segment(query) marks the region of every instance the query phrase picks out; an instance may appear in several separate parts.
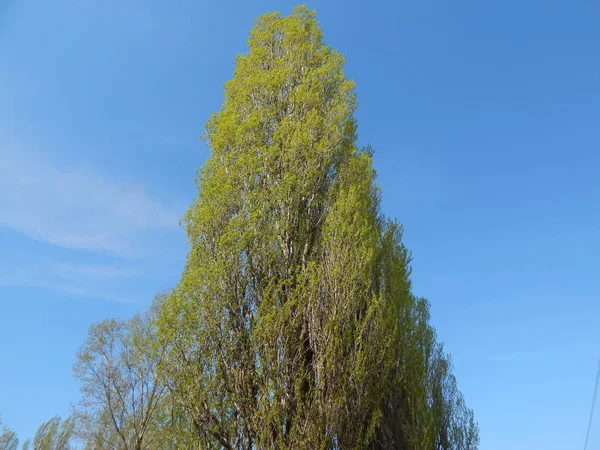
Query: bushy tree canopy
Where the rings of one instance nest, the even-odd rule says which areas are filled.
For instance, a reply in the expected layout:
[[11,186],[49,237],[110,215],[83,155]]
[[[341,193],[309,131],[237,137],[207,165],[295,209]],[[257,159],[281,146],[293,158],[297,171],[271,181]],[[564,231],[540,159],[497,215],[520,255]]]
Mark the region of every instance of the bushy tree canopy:
[[249,38],[249,53],[237,57],[233,79],[226,83],[224,105],[207,123],[205,138],[212,153],[198,174],[199,195],[184,218],[191,250],[180,283],[161,307],[158,335],[167,348],[161,366],[175,402],[183,408],[204,448],[248,449],[311,448],[473,449],[478,445],[477,427],[456,386],[449,362],[429,324],[428,303],[411,294],[409,255],[401,241],[401,226],[382,215],[372,162],[372,150],[357,148],[354,84],[344,76],[342,55],[325,44],[314,13],[300,6],[287,18],[271,12],[257,19]]

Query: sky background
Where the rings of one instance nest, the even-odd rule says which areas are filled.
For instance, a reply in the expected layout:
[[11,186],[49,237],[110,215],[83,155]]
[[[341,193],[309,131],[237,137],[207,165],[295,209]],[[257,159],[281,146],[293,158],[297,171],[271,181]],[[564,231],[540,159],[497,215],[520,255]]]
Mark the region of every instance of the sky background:
[[[346,74],[357,82],[359,143],[373,145],[385,212],[405,225],[405,244],[413,251],[414,292],[431,300],[432,321],[453,359],[459,384],[480,425],[482,450],[583,448],[600,348],[600,4],[597,0],[415,1],[373,1],[310,1],[307,6],[316,9],[326,42],[347,56]],[[290,13],[295,2],[257,1],[5,0],[0,1],[0,411],[3,423],[18,432],[22,442],[54,414],[67,416],[80,391],[70,369],[91,323],[114,316],[127,318],[146,307],[155,293],[176,285],[188,249],[178,220],[195,195],[194,172],[206,160],[209,151],[198,139],[211,112],[220,108],[224,82],[232,76],[235,54],[244,52],[253,18],[270,9]],[[600,448],[600,410],[593,421],[588,449]]]

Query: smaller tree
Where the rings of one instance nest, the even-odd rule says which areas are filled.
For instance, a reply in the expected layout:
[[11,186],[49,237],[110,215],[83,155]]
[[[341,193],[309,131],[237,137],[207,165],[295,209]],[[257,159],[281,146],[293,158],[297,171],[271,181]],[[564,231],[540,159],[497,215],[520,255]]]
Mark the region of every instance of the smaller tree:
[[[163,441],[169,434],[164,432],[169,423],[164,417],[167,389],[158,372],[163,351],[154,331],[153,318],[155,307],[145,314],[139,314],[129,321],[109,319],[91,326],[88,338],[79,352],[74,369],[75,375],[82,383],[83,399],[74,409],[78,425],[77,434],[86,444],[87,448],[137,450],[163,448]],[[162,295],[155,300],[160,303]]]
[[68,418],[63,421],[59,416],[55,416],[40,426],[37,431],[33,443],[31,447],[31,441],[27,440],[23,446],[23,450],[72,450],[71,442],[74,431],[74,419]]
[[16,433],[4,426],[0,423],[0,450],[17,450],[18,444],[18,439]]

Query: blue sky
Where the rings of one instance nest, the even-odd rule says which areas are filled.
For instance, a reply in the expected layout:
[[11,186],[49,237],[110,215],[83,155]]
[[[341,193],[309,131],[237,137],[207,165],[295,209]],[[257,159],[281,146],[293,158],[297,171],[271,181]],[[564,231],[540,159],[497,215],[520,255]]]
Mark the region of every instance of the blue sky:
[[[415,292],[431,299],[432,320],[453,359],[459,383],[481,426],[481,450],[582,448],[600,349],[600,25],[600,3],[594,0],[515,1],[322,2],[307,2],[317,13],[327,42],[347,56],[346,74],[357,82],[359,142],[373,144],[385,214],[398,218],[405,226],[405,242],[412,251]],[[175,285],[186,257],[185,236],[177,221],[195,194],[194,172],[205,160],[209,151],[198,139],[208,115],[221,106],[223,82],[231,77],[235,54],[243,52],[253,18],[270,9],[289,13],[295,3],[279,1],[233,2],[102,0],[9,0],[0,3],[0,412],[3,422],[25,439],[54,414],[66,416],[79,391],[70,369],[90,324],[110,316],[128,317],[147,306],[155,293]],[[594,420],[588,448],[600,447],[600,412]]]

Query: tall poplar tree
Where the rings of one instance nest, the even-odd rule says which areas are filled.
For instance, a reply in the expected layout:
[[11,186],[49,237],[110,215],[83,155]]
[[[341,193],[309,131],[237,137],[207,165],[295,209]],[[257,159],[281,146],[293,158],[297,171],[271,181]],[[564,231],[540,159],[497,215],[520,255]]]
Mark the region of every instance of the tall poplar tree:
[[169,347],[161,369],[170,386],[173,399],[187,412],[203,448],[248,449],[321,449],[330,448],[469,449],[477,447],[477,428],[459,393],[453,387],[449,364],[429,324],[427,303],[412,296],[408,253],[401,242],[401,226],[382,215],[370,148],[357,148],[354,83],[344,76],[342,55],[324,43],[314,12],[298,6],[287,18],[271,12],[257,19],[249,37],[249,53],[237,57],[233,79],[226,83],[224,105],[207,123],[205,137],[212,154],[197,175],[199,194],[184,218],[190,249],[180,283],[162,306],[159,322],[159,335]]

